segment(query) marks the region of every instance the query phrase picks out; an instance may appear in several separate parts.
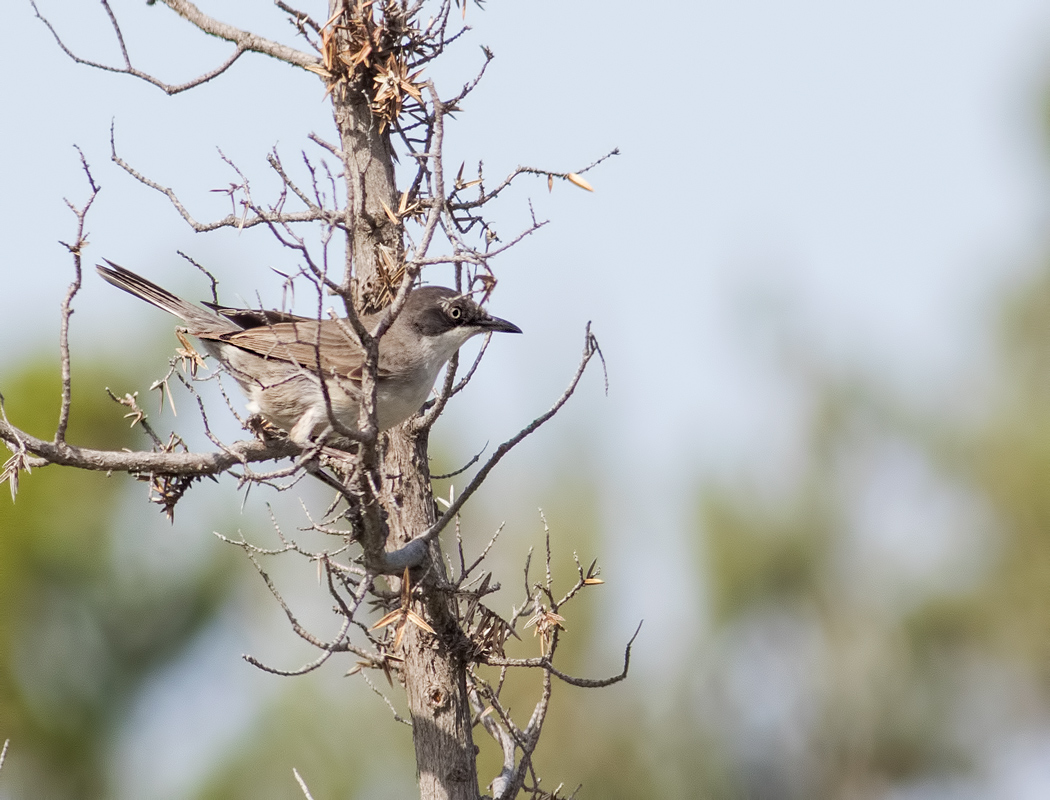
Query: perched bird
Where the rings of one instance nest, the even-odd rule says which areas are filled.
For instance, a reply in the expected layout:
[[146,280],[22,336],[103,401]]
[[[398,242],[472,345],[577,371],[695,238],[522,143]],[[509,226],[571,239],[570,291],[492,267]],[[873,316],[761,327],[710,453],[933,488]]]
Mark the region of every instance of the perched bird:
[[[319,379],[325,379],[334,418],[345,427],[357,430],[364,351],[334,319],[317,320],[281,312],[226,308],[210,304],[207,309],[185,301],[149,281],[107,260],[108,266],[97,265],[98,272],[107,282],[176,316],[186,323],[187,332],[200,340],[205,350],[219,360],[249,398],[248,410],[285,431],[294,442],[304,443],[331,427]],[[438,372],[471,336],[494,331],[520,333],[518,326],[489,314],[469,297],[443,287],[425,286],[412,290],[400,314],[379,341],[376,397],[379,430],[395,427],[418,411],[432,391]],[[373,331],[380,314],[361,316],[364,327]]]

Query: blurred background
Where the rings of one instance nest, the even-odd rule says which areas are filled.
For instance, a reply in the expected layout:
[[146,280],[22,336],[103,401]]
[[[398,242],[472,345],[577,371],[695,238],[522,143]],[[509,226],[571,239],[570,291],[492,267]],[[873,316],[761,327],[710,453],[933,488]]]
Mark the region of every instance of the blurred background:
[[[529,202],[549,224],[493,264],[500,282],[490,306],[527,333],[495,342],[476,380],[437,427],[434,471],[451,471],[547,409],[572,375],[591,319],[609,366],[609,396],[596,369],[564,412],[505,460],[463,517],[464,547],[475,553],[506,522],[491,565],[504,588],[491,605],[504,614],[519,600],[524,553],[543,544],[542,507],[551,531],[558,589],[573,582],[572,551],[602,564],[605,583],[566,608],[563,668],[591,678],[618,673],[625,643],[642,618],[628,682],[597,692],[558,685],[537,761],[547,789],[584,783],[580,798],[695,797],[1043,798],[1050,793],[1050,119],[1050,6],[1041,0],[832,2],[828,0],[566,4],[542,0],[468,7],[469,32],[429,74],[447,97],[476,73],[486,44],[497,57],[448,134],[447,165],[483,163],[489,186],[517,165],[575,171],[617,146],[622,153],[586,175],[596,193],[524,179],[492,212],[504,242],[528,224]],[[294,766],[318,798],[404,798],[416,793],[410,733],[343,658],[297,680],[265,674],[240,659],[244,652],[286,670],[312,659],[244,556],[212,533],[279,546],[269,509],[287,536],[307,521],[294,493],[240,492],[231,478],[195,485],[169,524],[136,480],[49,468],[23,475],[17,503],[0,491],[0,740],[11,738],[0,798],[298,798]],[[134,168],[176,191],[199,220],[228,213],[229,158],[251,178],[257,200],[274,196],[265,156],[275,146],[287,165],[320,155],[306,134],[334,137],[318,80],[259,57],[245,57],[220,79],[173,99],[139,81],[73,64],[24,2],[8,7],[0,31],[0,231],[0,391],[13,424],[50,438],[58,415],[58,308],[71,277],[74,221],[62,198],[81,204],[88,191],[73,144],[80,145],[102,190],[88,220],[87,264],[108,257],[194,299],[208,297],[207,281],[175,253],[180,249],[217,273],[224,302],[282,304],[282,276],[297,264],[263,229],[195,236],[166,200],[111,165],[109,135]],[[176,391],[177,419],[148,390],[176,346],[170,319],[88,274],[72,322],[75,399],[70,441],[105,448],[145,446],[104,391],[136,392],[156,428],[206,448],[189,396]],[[157,5],[113,0],[135,65],[176,84],[220,63],[228,51]],[[118,46],[101,5],[40,0],[39,8],[80,55],[118,65]],[[339,628],[311,565],[271,558],[265,563],[292,606],[321,638]],[[200,2],[215,17],[291,43],[292,30],[272,4],[242,0]],[[538,679],[524,675],[511,689],[513,710],[527,719]],[[214,429],[230,440],[239,430],[209,387]],[[498,753],[479,731],[484,780],[497,773]],[[325,496],[302,486],[307,508],[323,510]],[[515,654],[539,651],[528,638]]]

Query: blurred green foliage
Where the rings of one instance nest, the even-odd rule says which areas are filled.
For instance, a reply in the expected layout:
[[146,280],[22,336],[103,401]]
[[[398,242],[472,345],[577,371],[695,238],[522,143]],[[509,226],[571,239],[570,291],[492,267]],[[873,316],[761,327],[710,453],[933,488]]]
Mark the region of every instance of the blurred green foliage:
[[[124,570],[113,551],[116,536],[136,534],[121,527],[116,516],[127,479],[51,466],[22,474],[17,499],[13,502],[5,486],[0,498],[0,737],[13,740],[1,783],[17,797],[83,798],[111,796],[108,780],[108,747],[138,689],[153,672],[176,656],[224,603],[230,581],[221,559],[204,566],[188,582],[142,581]],[[78,445],[110,449],[141,443],[128,427],[121,408],[104,394],[100,387],[119,384],[121,377],[99,366],[81,366],[74,370],[74,402],[67,439]],[[7,416],[13,424],[40,438],[51,438],[58,419],[60,388],[57,365],[51,359],[35,359],[0,378]]]
[[[215,770],[193,796],[205,800],[273,800],[302,796],[291,771],[294,766],[315,798],[341,798],[368,797],[380,800],[411,797],[417,790],[410,728],[395,722],[381,701],[350,680],[316,675],[285,680],[280,694],[265,706],[256,723],[239,744],[223,754]],[[380,679],[379,687],[395,698],[395,692]]]
[[[1004,304],[992,401],[980,413],[949,411],[935,417],[907,406],[873,376],[862,379],[821,374],[807,388],[813,400],[803,467],[787,495],[745,480],[701,487],[698,509],[700,568],[707,572],[717,666],[700,691],[708,691],[733,668],[740,640],[752,635],[762,644],[748,651],[764,680],[780,677],[800,692],[798,707],[768,711],[778,704],[762,691],[737,696],[722,709],[721,721],[764,743],[758,754],[740,746],[730,756],[733,794],[761,797],[845,797],[881,795],[892,788],[952,793],[964,786],[980,797],[995,753],[989,739],[1020,733],[1036,719],[1050,717],[1050,638],[1047,634],[1050,578],[1050,270],[1044,270]],[[905,483],[914,477],[909,461],[928,472],[919,487],[881,494],[882,508],[859,501],[871,482]],[[776,631],[786,618],[807,636],[801,657],[796,651],[799,639],[779,640]],[[933,541],[936,555],[909,583],[909,561],[925,558]],[[908,508],[907,491],[916,492],[929,507]],[[773,736],[761,709],[782,717]],[[784,665],[799,656],[803,678]],[[900,504],[904,513],[883,513]],[[887,459],[886,450],[905,456]]]

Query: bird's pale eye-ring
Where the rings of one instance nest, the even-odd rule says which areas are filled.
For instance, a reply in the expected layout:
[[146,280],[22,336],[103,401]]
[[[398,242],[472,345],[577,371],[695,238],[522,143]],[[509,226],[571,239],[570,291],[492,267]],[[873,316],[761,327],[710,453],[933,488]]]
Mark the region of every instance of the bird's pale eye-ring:
[[462,310],[459,308],[454,306],[449,308],[447,313],[450,319],[454,321],[459,321],[462,316]]

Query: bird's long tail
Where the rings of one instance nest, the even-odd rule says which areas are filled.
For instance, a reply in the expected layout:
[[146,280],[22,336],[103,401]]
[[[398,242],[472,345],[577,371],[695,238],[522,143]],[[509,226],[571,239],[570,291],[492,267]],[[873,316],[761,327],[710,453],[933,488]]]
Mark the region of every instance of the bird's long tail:
[[189,327],[192,335],[218,336],[232,331],[241,330],[239,326],[211,311],[183,300],[148,280],[106,259],[107,266],[95,265],[101,277],[111,284],[183,320]]

